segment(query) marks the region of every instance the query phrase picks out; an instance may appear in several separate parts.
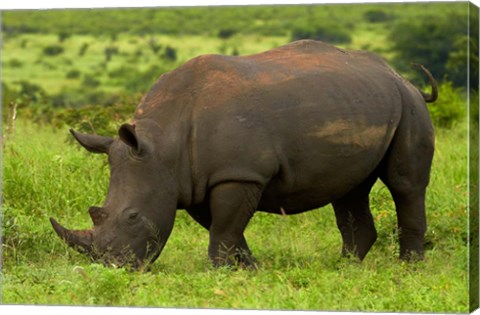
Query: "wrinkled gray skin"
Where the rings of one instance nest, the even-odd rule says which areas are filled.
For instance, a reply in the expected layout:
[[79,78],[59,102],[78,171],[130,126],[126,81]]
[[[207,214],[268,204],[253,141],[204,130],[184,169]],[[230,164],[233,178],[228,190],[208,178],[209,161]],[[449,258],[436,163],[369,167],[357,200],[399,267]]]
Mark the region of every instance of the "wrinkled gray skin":
[[422,258],[426,223],[424,202],[434,148],[434,132],[425,103],[437,99],[436,83],[425,68],[418,66],[428,77],[432,86],[432,95],[424,94],[389,68],[379,57],[365,52],[344,51],[323,43],[304,40],[259,54],[241,57],[210,55],[197,57],[172,72],[162,75],[141,101],[131,122],[120,127],[118,139],[72,132],[78,142],[91,152],[108,154],[111,174],[108,194],[102,208],[91,207],[90,212],[94,225],[93,230],[69,231],[51,219],[54,229],[68,244],[96,260],[121,265],[128,264],[139,267],[156,259],[165,245],[173,226],[177,209],[184,209],[210,233],[208,253],[214,265],[256,265],[243,235],[245,228],[256,210],[280,214],[296,214],[332,203],[343,242],[343,255],[352,254],[363,260],[377,236],[369,206],[369,192],[377,179],[381,179],[391,192],[397,211],[400,243],[400,255],[402,259]]

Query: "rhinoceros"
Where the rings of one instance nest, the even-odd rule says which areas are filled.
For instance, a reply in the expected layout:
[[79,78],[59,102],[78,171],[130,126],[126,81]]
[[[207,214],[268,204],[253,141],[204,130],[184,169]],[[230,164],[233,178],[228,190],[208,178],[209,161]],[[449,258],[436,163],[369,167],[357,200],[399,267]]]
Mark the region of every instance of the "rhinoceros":
[[434,149],[434,131],[426,103],[435,101],[438,95],[436,81],[425,67],[416,65],[428,79],[432,90],[430,94],[422,92],[398,74],[379,56],[364,51],[347,51],[319,41],[301,40],[261,53],[245,56],[202,55],[161,76],[140,102],[131,121],[122,125],[116,138],[71,132],[78,142],[90,152],[108,154],[111,175],[106,199],[102,207],[91,207],[89,211],[94,228],[86,230],[68,230],[51,218],[54,230],[68,244],[96,261],[135,268],[149,264],[158,258],[172,230],[177,209],[185,209],[191,217],[209,232],[208,255],[214,266],[226,265],[257,266],[244,236],[244,230],[256,211],[285,215],[295,214],[332,204],[343,243],[341,254],[363,259],[376,240],[377,234],[369,205],[369,192],[379,178],[390,191],[395,204],[398,221],[400,258],[405,260],[420,259],[424,256],[424,235],[426,231],[425,197]]

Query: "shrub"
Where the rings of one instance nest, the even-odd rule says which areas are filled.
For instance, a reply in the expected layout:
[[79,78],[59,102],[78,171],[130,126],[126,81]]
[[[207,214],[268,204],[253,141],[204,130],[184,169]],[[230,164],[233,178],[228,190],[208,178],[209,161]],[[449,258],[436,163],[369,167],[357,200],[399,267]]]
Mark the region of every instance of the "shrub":
[[229,28],[225,28],[227,29],[220,29],[217,34],[218,37],[222,39],[227,39],[231,37],[237,33],[237,31],[233,29]]
[[389,21],[393,19],[393,15],[385,12],[384,10],[378,9],[374,9],[366,12],[363,14],[365,20],[370,23],[379,23]]
[[90,88],[94,88],[99,86],[100,85],[100,81],[96,79],[93,75],[85,75],[83,80],[82,82],[82,86]]
[[12,59],[7,63],[9,67],[14,68],[21,68],[23,65],[23,63],[19,60],[15,58]]
[[219,53],[223,55],[227,54],[228,45],[224,42],[223,41],[219,48]]
[[55,56],[60,54],[64,52],[64,48],[62,46],[58,45],[49,45],[51,46],[46,46],[43,50],[43,54],[47,56]]
[[167,71],[166,69],[156,65],[154,65],[143,72],[139,72],[133,75],[128,76],[124,78],[124,82],[123,84],[126,90],[132,92],[146,92],[158,78],[159,76]]
[[95,89],[90,89],[81,88],[72,90],[73,89],[64,90],[50,97],[50,105],[57,108],[62,107],[76,108],[84,106],[88,104],[93,104],[101,106],[107,106],[112,105],[118,102],[119,97],[116,93],[106,92]]
[[110,61],[113,56],[119,54],[119,51],[118,47],[114,46],[110,46],[105,48],[104,52],[106,59],[107,62]]
[[[452,50],[445,65],[446,79],[455,83],[456,86],[467,86],[467,62],[470,62],[470,82],[471,86],[478,89],[478,79],[479,77],[478,66],[472,66],[477,65],[479,61],[478,56],[478,36],[462,36],[457,38],[453,44]],[[470,53],[467,48],[468,44],[470,47]]]
[[88,49],[89,48],[89,44],[88,43],[84,43],[80,48],[78,54],[80,56],[84,56],[84,55]]
[[467,102],[465,93],[462,88],[455,88],[451,82],[445,82],[439,86],[439,99],[434,103],[429,105],[428,108],[433,122],[435,126],[448,128],[453,126],[457,122],[461,121],[465,117],[467,110]]
[[145,71],[139,71],[136,67],[129,65],[123,65],[108,72],[108,76],[113,84],[117,86],[122,86],[126,91],[135,93],[140,92],[146,92],[160,75],[168,71],[170,69],[154,65],[152,66]]
[[162,45],[157,44],[157,43],[154,38],[150,38],[149,43],[149,45],[153,53],[156,54],[159,52],[162,47]]
[[143,55],[143,50],[139,48],[134,52],[134,56],[139,57]]
[[61,31],[58,35],[58,39],[61,43],[63,42],[71,36],[71,34],[65,31]]
[[125,78],[131,76],[135,76],[135,73],[138,72],[133,66],[127,65],[123,65],[119,67],[112,70],[108,72],[108,77],[114,79],[118,79]]
[[176,49],[170,46],[166,46],[163,54],[163,58],[164,58],[170,61],[176,61],[177,57],[177,53]]
[[[17,107],[18,111],[23,111],[27,110],[31,112],[35,110],[36,111],[37,104],[46,104],[48,101],[48,97],[45,91],[39,85],[23,80],[15,83],[9,86],[3,82],[1,83],[2,93],[2,97],[1,101],[4,106],[2,106],[2,119],[5,124],[8,118],[9,104],[13,102],[18,105]],[[22,112],[22,117],[27,118],[33,118],[33,115],[24,115]],[[48,110],[52,110],[51,106],[46,106]]]
[[[393,27],[389,35],[389,39],[392,43],[393,49],[397,53],[394,61],[396,68],[403,70],[412,62],[424,64],[439,81],[448,78],[447,72],[447,64],[451,58],[457,58],[459,53],[467,55],[466,48],[468,47],[462,43],[462,38],[467,37],[466,30],[467,32],[466,16],[453,13],[451,13],[443,17],[431,17],[427,16],[408,20],[397,24]],[[466,56],[464,61],[459,63],[450,62],[451,67],[448,70],[452,72],[466,73]],[[451,81],[457,86],[461,86],[465,84],[465,75],[458,78],[451,78]]]
[[291,37],[292,41],[296,40],[305,39],[310,39],[324,41],[333,44],[345,44],[351,42],[351,37],[346,31],[341,28],[337,26],[330,26],[320,25],[316,26],[308,24],[304,24],[306,25],[298,26],[293,28]]
[[76,79],[80,77],[81,73],[80,71],[76,69],[71,69],[73,70],[68,71],[66,75],[66,78],[69,79]]
[[73,65],[73,61],[71,59],[67,58],[63,58],[63,60],[62,60],[65,65]]
[[56,64],[54,64],[44,61],[43,60],[40,64],[46,69],[50,70],[54,70],[58,68]]
[[26,105],[33,102],[44,102],[47,97],[47,93],[45,91],[40,85],[30,82],[26,80],[22,80],[14,83],[18,84],[19,88],[15,94],[16,101],[19,101],[22,105]]
[[109,97],[113,97],[112,101],[104,105],[88,105],[77,108],[72,108],[60,110],[57,110],[52,118],[52,123],[57,126],[64,124],[69,126],[81,132],[90,133],[93,131],[103,135],[112,135],[116,133],[119,125],[132,117],[135,109],[135,105],[138,101],[139,95],[129,96],[121,94],[114,94]]

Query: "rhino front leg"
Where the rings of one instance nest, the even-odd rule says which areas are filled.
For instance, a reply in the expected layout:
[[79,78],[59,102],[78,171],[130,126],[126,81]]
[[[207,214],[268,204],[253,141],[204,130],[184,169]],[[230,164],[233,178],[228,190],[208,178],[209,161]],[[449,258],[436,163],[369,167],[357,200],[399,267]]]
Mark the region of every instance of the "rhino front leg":
[[255,211],[261,196],[262,189],[257,184],[251,183],[245,183],[229,182],[215,186],[211,192],[210,197],[211,220],[210,233],[209,256],[215,266],[230,265],[239,265],[242,267],[251,267],[256,268],[256,263],[248,247],[243,234],[248,223]]
[[[207,230],[209,231],[211,226],[212,220],[210,209],[210,207],[204,204],[196,206],[186,209],[187,212],[193,219]],[[242,238],[238,244],[238,249],[241,251],[239,252],[246,253],[240,257],[240,264],[247,266],[256,267],[256,261],[252,255],[244,236],[242,234]],[[243,256],[245,259],[241,259]]]

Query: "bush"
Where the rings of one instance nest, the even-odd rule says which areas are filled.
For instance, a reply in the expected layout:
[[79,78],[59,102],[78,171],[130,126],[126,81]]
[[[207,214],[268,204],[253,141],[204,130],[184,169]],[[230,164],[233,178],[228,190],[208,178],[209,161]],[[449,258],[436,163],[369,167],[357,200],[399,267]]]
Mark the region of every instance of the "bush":
[[73,70],[68,71],[66,75],[66,78],[69,79],[76,79],[80,77],[81,73],[80,71],[76,69],[71,69]]
[[123,85],[127,91],[132,92],[137,92],[139,91],[146,92],[159,77],[159,76],[167,71],[166,69],[156,65],[150,66],[150,68],[143,72],[139,72],[129,76],[124,77]]
[[96,133],[104,135],[112,135],[116,134],[118,126],[122,123],[129,120],[133,116],[135,109],[135,105],[138,101],[139,96],[135,96],[115,95],[115,101],[106,105],[87,105],[80,108],[70,108],[56,111],[54,116],[52,118],[52,123],[56,126],[67,125],[81,132],[88,133],[96,132]]
[[162,45],[157,44],[157,43],[154,38],[150,38],[149,43],[149,45],[153,53],[156,54],[159,52],[162,47]]
[[[466,75],[462,75],[449,78],[448,72],[453,72],[466,74],[466,66],[467,46],[463,39],[467,37],[467,16],[451,13],[443,17],[431,17],[427,16],[413,19],[396,24],[392,29],[389,35],[389,39],[392,43],[393,49],[397,53],[394,61],[396,68],[402,71],[412,62],[423,64],[429,69],[437,80],[442,80],[446,78],[453,82],[455,86],[465,86]],[[454,62],[453,59],[459,60],[461,62]],[[450,61],[449,69],[447,70],[447,65]]]
[[439,86],[439,99],[434,103],[428,105],[430,115],[435,126],[440,127],[450,128],[457,122],[461,121],[465,116],[467,112],[467,102],[465,93],[462,88],[455,88],[451,82],[445,82]]
[[104,92],[100,90],[92,89],[79,88],[74,90],[68,89],[69,90],[64,90],[50,97],[49,103],[52,105],[48,107],[53,107],[60,108],[58,107],[78,108],[86,105],[91,104],[102,106],[108,106],[116,104],[123,95],[119,95],[114,93],[108,92]]
[[135,67],[128,65],[123,65],[119,67],[112,70],[107,73],[108,77],[112,79],[119,79],[126,78],[131,76],[135,76],[138,71]]
[[50,70],[56,70],[58,68],[56,64],[53,64],[49,62],[45,61],[38,62],[43,66],[43,68]]
[[14,58],[10,60],[7,64],[9,67],[14,68],[21,68],[23,65],[23,63],[19,60],[15,58]]
[[140,48],[139,48],[135,50],[134,55],[135,57],[139,57],[143,56],[143,50]]
[[322,25],[316,26],[307,24],[302,26],[298,26],[293,28],[291,37],[292,41],[304,39],[309,39],[318,40],[326,42],[333,44],[345,44],[351,42],[351,38],[348,32],[337,26],[328,26]]
[[90,88],[94,88],[99,86],[100,85],[100,81],[96,79],[93,75],[85,75],[83,80],[82,82],[82,86]]
[[106,59],[107,62],[110,61],[113,56],[119,54],[119,51],[118,47],[114,46],[110,46],[105,48],[104,52]]
[[15,95],[17,101],[25,105],[34,102],[44,102],[47,97],[47,94],[43,88],[39,85],[25,80],[22,80],[15,83],[19,85],[19,89]]
[[393,19],[393,15],[386,12],[380,9],[373,9],[375,10],[370,10],[364,13],[364,18],[367,22],[372,23],[379,23],[389,21]]
[[[2,91],[1,95],[2,97],[1,101],[4,106],[2,106],[2,119],[5,124],[8,118],[9,104],[14,103],[18,105],[17,108],[18,111],[25,111],[23,110],[33,111],[37,104],[46,104],[48,101],[48,97],[45,91],[39,85],[23,80],[15,83],[9,86],[6,83],[2,82],[1,87]],[[29,115],[21,115],[27,119],[33,117],[32,115],[28,116]],[[52,110],[51,106],[47,106],[47,110]]]
[[89,48],[89,44],[88,43],[84,43],[79,50],[78,55],[80,56],[84,56],[84,55],[88,49]]
[[62,46],[58,45],[49,45],[51,46],[46,46],[43,50],[43,54],[47,56],[55,56],[60,54],[64,52],[64,48]]
[[177,54],[176,49],[170,46],[166,46],[163,56],[163,58],[164,58],[170,61],[176,61],[177,57]]
[[67,32],[63,31],[61,31],[58,35],[58,39],[61,43],[63,42],[71,36],[71,34]]
[[[445,65],[446,79],[453,82],[457,86],[467,86],[467,61],[470,65],[469,70],[470,86],[478,91],[479,66],[478,68],[479,61],[478,48],[478,32],[477,36],[471,35],[470,37],[466,36],[458,37],[453,44],[452,50]],[[466,48],[469,47],[470,51]]]
[[222,39],[227,39],[231,37],[237,33],[237,31],[236,30],[227,28],[228,29],[220,29],[217,34],[218,37]]
[[128,65],[123,65],[108,72],[108,77],[112,79],[112,83],[117,86],[122,86],[126,91],[135,93],[139,91],[146,92],[152,85],[159,76],[169,70],[167,67],[161,67],[157,65],[153,65],[145,71],[139,71],[136,67]]

